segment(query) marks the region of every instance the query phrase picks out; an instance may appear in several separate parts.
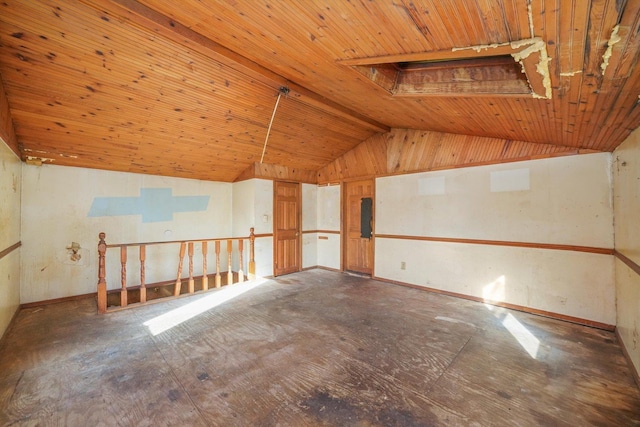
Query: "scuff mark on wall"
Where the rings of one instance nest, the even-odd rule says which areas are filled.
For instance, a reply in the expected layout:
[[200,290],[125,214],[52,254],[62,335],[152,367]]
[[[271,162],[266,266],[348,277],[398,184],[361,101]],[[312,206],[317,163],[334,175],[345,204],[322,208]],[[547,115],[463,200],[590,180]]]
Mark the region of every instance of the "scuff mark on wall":
[[603,61],[601,65],[602,75],[604,75],[609,64],[609,61],[612,55],[613,47],[616,44],[621,41],[621,37],[618,34],[619,29],[620,25],[616,25],[612,30],[610,38],[607,43],[607,48],[603,56]]

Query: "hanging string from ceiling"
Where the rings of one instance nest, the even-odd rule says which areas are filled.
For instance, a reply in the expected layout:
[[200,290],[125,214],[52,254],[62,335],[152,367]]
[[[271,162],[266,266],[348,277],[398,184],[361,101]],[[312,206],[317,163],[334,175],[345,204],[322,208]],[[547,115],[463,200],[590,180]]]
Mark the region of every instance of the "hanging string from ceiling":
[[283,86],[279,88],[278,95],[274,108],[268,127],[262,152],[260,163],[262,165],[264,158],[270,133],[271,129],[280,100],[282,95],[288,95],[289,91],[290,91],[288,87]]

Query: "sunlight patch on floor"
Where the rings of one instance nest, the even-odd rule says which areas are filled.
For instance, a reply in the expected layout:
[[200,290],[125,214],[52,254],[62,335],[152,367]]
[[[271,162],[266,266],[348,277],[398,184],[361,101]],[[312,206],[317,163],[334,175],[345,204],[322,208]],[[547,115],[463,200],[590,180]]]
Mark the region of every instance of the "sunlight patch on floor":
[[230,285],[219,290],[213,292],[194,301],[149,320],[143,323],[149,330],[151,334],[155,336],[168,330],[209,310],[233,299],[240,295],[245,293],[268,281],[267,279],[261,278],[256,279],[246,282]]
[[540,341],[523,325],[509,312],[505,317],[502,323],[503,325],[519,343],[528,354],[534,359],[536,359],[540,344]]

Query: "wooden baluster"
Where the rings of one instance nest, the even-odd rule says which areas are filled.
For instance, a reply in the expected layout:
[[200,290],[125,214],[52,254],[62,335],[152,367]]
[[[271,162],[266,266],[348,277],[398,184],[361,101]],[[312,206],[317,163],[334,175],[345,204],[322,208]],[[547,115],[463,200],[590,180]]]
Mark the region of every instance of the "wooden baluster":
[[255,238],[254,229],[253,226],[250,230],[250,236],[249,240],[250,246],[250,257],[248,267],[248,279],[251,280],[255,279],[256,268],[254,256],[255,252]]
[[202,288],[202,290],[208,290],[208,284],[207,263],[207,255],[208,251],[207,246],[207,242],[203,240],[202,245],[203,267]]
[[189,274],[188,289],[189,293],[193,293],[195,292],[195,288],[193,274],[193,262],[194,246],[193,242],[189,242],[188,245],[189,268]]
[[239,261],[238,282],[240,283],[244,282],[243,261],[243,244],[244,240],[239,238],[238,243]]
[[127,297],[126,278],[127,274],[126,270],[127,254],[127,247],[123,245],[120,249],[121,249],[121,290],[120,294],[121,300],[121,307],[127,307]]
[[181,242],[180,250],[179,255],[179,262],[177,272],[177,277],[174,288],[174,296],[179,296],[181,292],[181,277],[183,265],[183,261],[185,254],[186,244],[185,242]]
[[220,262],[220,241],[216,239],[215,244],[216,262],[216,266],[215,287],[220,289],[221,285]]
[[99,261],[98,264],[98,273],[97,296],[98,312],[102,314],[106,313],[107,309],[107,297],[106,282],[105,259],[107,246],[105,241],[106,235],[103,231],[99,233],[98,254]]
[[228,239],[227,242],[228,265],[227,278],[227,285],[229,285],[233,284],[233,280],[232,261],[232,249],[233,241],[230,239]]
[[146,246],[143,244],[141,244],[139,249],[140,265],[140,303],[145,303],[147,295],[146,294],[145,272],[146,250]]

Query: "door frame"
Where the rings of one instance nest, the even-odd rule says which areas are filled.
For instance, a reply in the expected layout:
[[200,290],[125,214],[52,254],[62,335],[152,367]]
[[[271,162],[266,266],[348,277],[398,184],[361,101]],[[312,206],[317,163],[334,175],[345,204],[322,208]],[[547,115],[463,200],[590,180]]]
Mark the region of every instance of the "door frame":
[[[375,213],[376,197],[376,181],[375,177],[362,177],[343,180],[341,181],[340,212],[340,225],[341,241],[340,248],[341,252],[340,263],[340,270],[343,272],[347,272],[347,263],[346,259],[348,255],[347,248],[348,234],[348,228],[346,223],[348,216],[346,212],[348,208],[347,200],[348,196],[347,185],[352,182],[363,181],[371,181],[372,183],[373,200],[372,213],[372,226],[371,249],[371,278],[375,278],[375,253],[376,221]],[[359,272],[354,272],[352,273],[356,274]]]
[[272,262],[273,276],[277,278],[276,269],[278,228],[277,227],[277,191],[276,187],[278,183],[297,184],[297,192],[296,197],[298,201],[297,212],[296,212],[298,228],[297,234],[296,255],[298,262],[298,269],[287,274],[300,271],[302,270],[302,185],[300,182],[283,180],[274,180],[273,193],[273,211],[272,215],[273,221],[273,253]]

